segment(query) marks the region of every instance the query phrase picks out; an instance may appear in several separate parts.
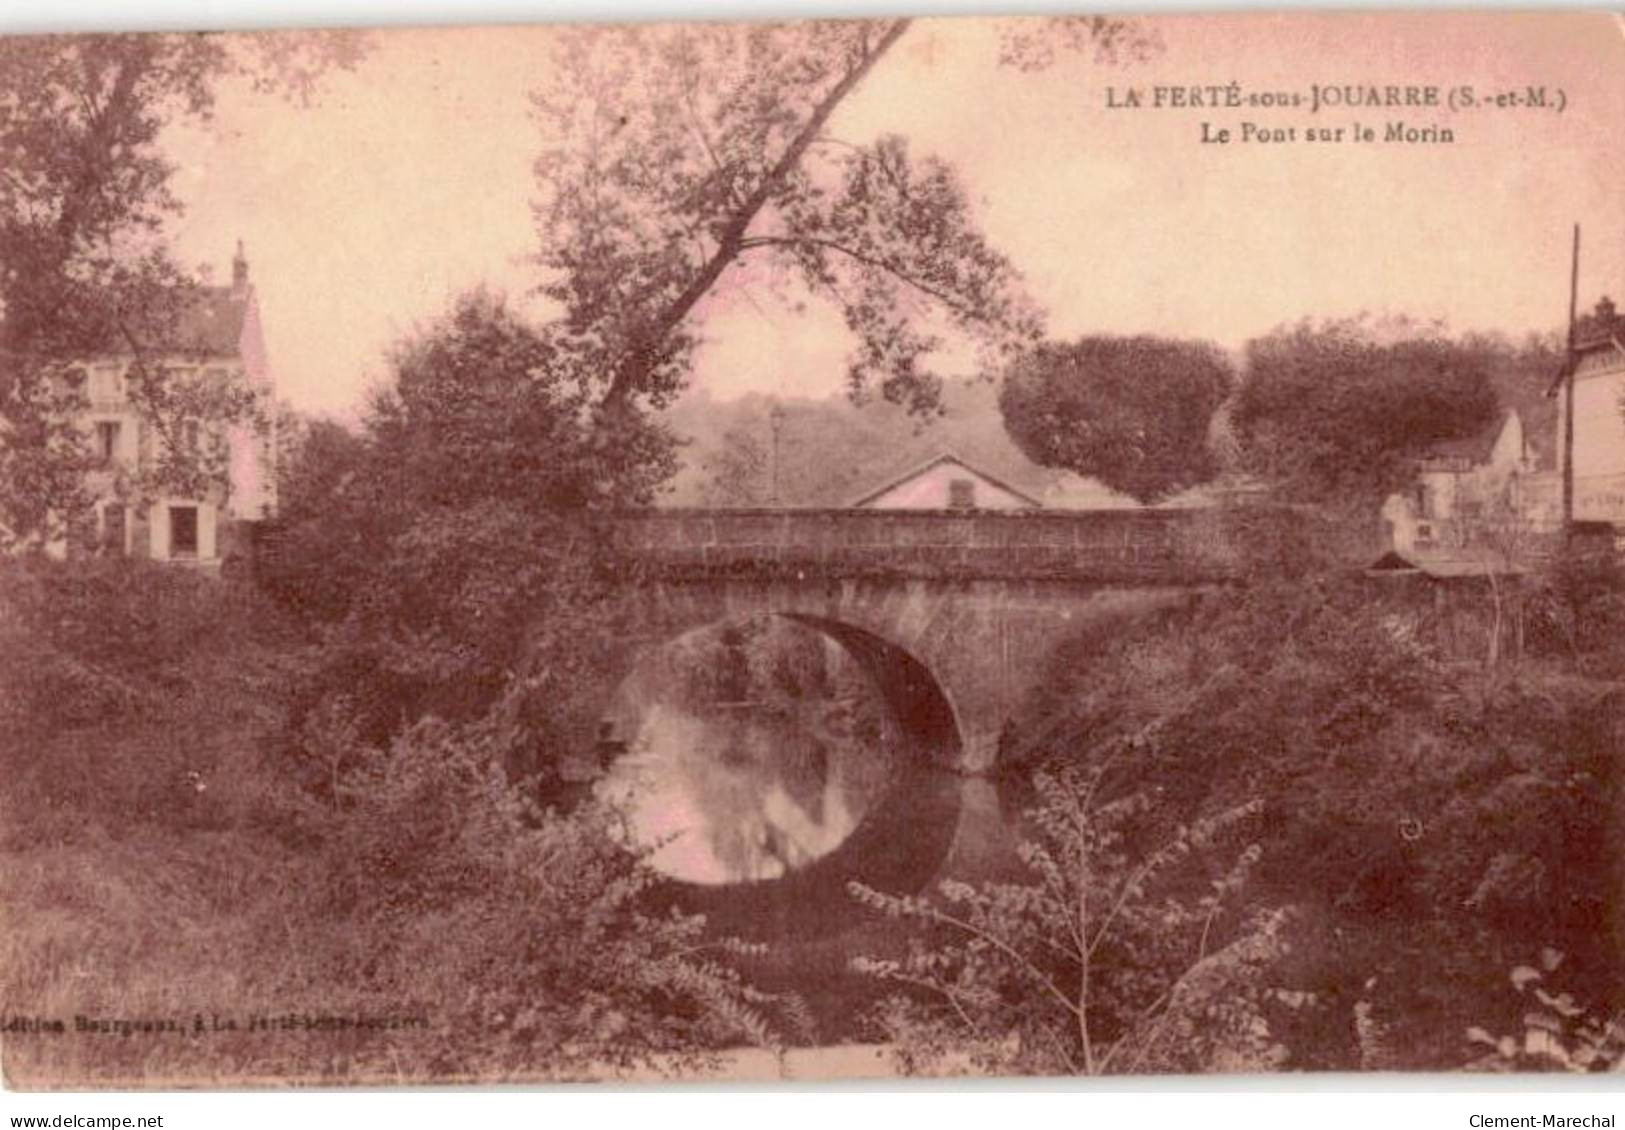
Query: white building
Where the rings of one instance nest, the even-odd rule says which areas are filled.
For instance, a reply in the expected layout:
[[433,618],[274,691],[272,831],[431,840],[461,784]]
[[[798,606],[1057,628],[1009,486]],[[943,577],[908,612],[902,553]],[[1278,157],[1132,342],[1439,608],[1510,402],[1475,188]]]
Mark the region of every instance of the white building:
[[[207,390],[247,390],[253,407],[249,416],[227,424],[217,420],[176,418],[168,440],[152,418],[133,401],[127,381],[134,358],[130,353],[110,352],[75,366],[89,405],[80,419],[98,466],[89,473],[88,485],[95,499],[95,543],[103,551],[217,568],[230,555],[234,523],[270,517],[276,509],[274,384],[267,360],[257,300],[249,278],[247,260],[239,243],[230,286],[199,286],[178,317],[173,340],[163,347],[165,376],[175,385]],[[222,460],[224,473],[202,489],[175,494],[173,487],[154,486],[154,473],[172,441],[206,447]]]
[[849,507],[856,509],[953,510],[988,509],[1040,509],[1041,503],[1031,496],[970,465],[953,453],[942,453],[853,501]]
[[1491,533],[1503,542],[1514,533],[1538,534],[1556,529],[1560,521],[1557,472],[1539,465],[1518,409],[1504,411],[1496,426],[1474,437],[1436,445],[1421,463],[1413,487],[1389,497],[1382,510],[1393,550],[1412,562],[1454,559],[1475,549]]
[[[1575,339],[1576,355],[1572,385],[1574,402],[1574,518],[1578,521],[1604,521],[1625,527],[1625,413],[1625,320],[1606,297],[1598,303],[1593,313],[1577,322]],[[1557,388],[1560,410],[1558,416],[1559,467],[1563,458],[1563,403],[1567,393],[1567,381]]]

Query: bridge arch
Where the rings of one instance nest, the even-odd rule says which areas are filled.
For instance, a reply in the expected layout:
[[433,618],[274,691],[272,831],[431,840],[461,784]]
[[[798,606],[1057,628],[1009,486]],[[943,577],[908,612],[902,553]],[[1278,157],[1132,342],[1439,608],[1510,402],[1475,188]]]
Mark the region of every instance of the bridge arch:
[[[676,799],[636,802],[626,811],[633,828],[664,839],[676,826],[652,827],[646,820],[650,812],[683,813],[677,818],[687,830],[716,819],[715,810],[698,799],[729,774],[725,742],[739,742],[739,731],[664,728],[672,718],[647,696],[669,685],[670,671],[641,671],[653,654],[702,632],[722,631],[747,619],[777,620],[833,642],[863,675],[892,725],[874,752],[880,762],[854,778],[823,761],[823,754],[841,748],[843,759],[871,751],[844,742],[819,747],[817,777],[848,801],[836,811],[856,817],[822,853],[792,864],[777,836],[745,854],[747,858],[766,848],[785,862],[784,872],[764,878],[721,879],[715,868],[724,859],[738,865],[738,828],[700,848],[698,857],[680,852],[656,868],[667,870],[667,892],[687,911],[702,913],[727,935],[764,939],[812,938],[840,932],[861,921],[865,912],[846,894],[853,881],[887,891],[920,891],[938,874],[955,840],[961,805],[959,765],[963,743],[948,692],[920,659],[875,631],[829,616],[783,609],[749,609],[747,615],[717,615],[727,610],[710,602],[683,602],[683,615],[668,617],[661,632],[647,632],[630,642],[620,667],[625,672],[612,695],[618,702],[614,728],[616,753],[631,744],[626,778],[609,765],[612,797],[655,765],[655,788],[677,788]],[[737,771],[757,785],[788,788],[795,804],[809,805],[805,790],[789,784],[797,775],[775,778],[779,746],[765,760],[747,738]],[[678,749],[660,750],[660,739],[708,743],[694,747],[720,759],[694,777]],[[799,810],[817,823],[778,827],[829,828],[828,799]],[[747,808],[743,828],[757,830],[766,809]],[[785,840],[805,848],[807,840]]]
[[963,748],[960,727],[949,692],[921,660],[903,647],[868,630],[826,617],[791,612],[774,614],[815,631],[839,644],[863,671],[884,702],[892,718],[907,741],[934,765],[957,766]]
[[612,747],[623,747],[634,737],[636,725],[634,702],[639,696],[628,686],[638,675],[640,666],[656,652],[698,634],[760,619],[778,619],[834,642],[862,673],[884,706],[897,735],[912,760],[937,768],[962,770],[965,744],[952,692],[923,661],[907,647],[871,628],[828,616],[776,608],[754,609],[710,616],[702,606],[661,632],[642,631],[626,640],[609,687],[599,736]]
[[850,881],[895,893],[922,889],[954,847],[956,824],[976,821],[977,804],[964,798],[988,792],[988,783],[973,778],[996,769],[1008,735],[1048,673],[1057,642],[1079,631],[1112,631],[1114,625],[1190,599],[1193,593],[1233,576],[1232,539],[1202,516],[1166,511],[1008,513],[829,511],[642,511],[611,515],[604,532],[635,579],[610,646],[616,655],[605,699],[647,652],[703,626],[771,615],[811,629],[838,643],[871,678],[893,718],[928,755],[872,806],[834,849],[774,878],[739,883],[673,884],[685,906],[705,913],[724,933],[750,937],[812,937],[844,928],[825,917],[828,907],[854,905],[844,894]]
[[[604,533],[639,579],[626,637],[632,646],[678,629],[732,616],[775,612],[846,636],[877,672],[887,667],[881,656],[906,654],[929,674],[950,710],[959,738],[955,769],[980,774],[996,768],[1007,734],[1044,674],[1056,641],[1075,630],[1121,616],[1132,617],[1238,575],[1238,545],[1249,526],[1218,511],[1137,510],[1103,511],[648,510],[620,512],[606,518]],[[870,638],[900,650],[892,654],[869,642]]]

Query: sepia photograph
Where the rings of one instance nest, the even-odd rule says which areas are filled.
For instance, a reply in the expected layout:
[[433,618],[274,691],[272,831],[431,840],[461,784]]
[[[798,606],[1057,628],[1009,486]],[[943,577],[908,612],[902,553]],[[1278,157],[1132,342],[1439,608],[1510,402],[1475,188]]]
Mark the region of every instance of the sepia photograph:
[[1625,16],[1605,11],[1292,11],[716,19],[696,4],[691,18],[423,26],[0,28],[0,1071],[10,1092],[1033,1080],[1426,1073],[1462,1081],[1625,1072],[1625,294]]

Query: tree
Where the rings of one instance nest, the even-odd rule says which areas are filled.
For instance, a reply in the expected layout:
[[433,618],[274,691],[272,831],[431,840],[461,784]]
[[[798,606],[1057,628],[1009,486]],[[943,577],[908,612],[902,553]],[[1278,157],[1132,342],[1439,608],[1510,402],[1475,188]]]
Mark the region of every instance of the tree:
[[353,31],[236,36],[171,34],[14,36],[0,40],[0,538],[32,545],[53,539],[86,503],[82,487],[87,454],[73,418],[84,402],[72,362],[113,352],[133,359],[126,377],[132,400],[162,433],[175,457],[162,473],[183,483],[198,472],[180,438],[179,421],[189,413],[216,419],[242,415],[246,403],[206,386],[175,388],[162,361],[178,350],[176,323],[189,302],[191,284],[163,245],[164,228],[181,208],[169,185],[174,169],[161,150],[161,135],[169,123],[209,116],[216,82],[228,74],[247,74],[263,89],[286,89],[308,98],[315,77],[326,65],[352,65],[366,42]]
[[613,451],[594,447],[589,427],[590,393],[551,332],[521,320],[501,297],[478,290],[457,300],[448,316],[397,346],[393,360],[395,383],[375,398],[366,426],[380,470],[408,509],[457,507],[497,499],[530,514],[554,514],[590,508],[647,503],[674,468],[669,438],[660,424],[640,418],[622,421]]
[[758,506],[766,503],[771,492],[769,455],[760,440],[746,430],[735,428],[724,432],[718,449],[704,459],[703,466],[708,476],[702,490],[706,504],[712,506]]
[[314,695],[348,694],[363,741],[379,745],[414,718],[432,714],[459,722],[477,718],[500,704],[530,725],[536,762],[522,769],[545,768],[553,754],[580,747],[587,709],[598,642],[613,634],[605,620],[618,581],[614,555],[591,524],[596,510],[645,501],[671,471],[672,447],[662,427],[636,414],[622,421],[614,448],[597,443],[586,391],[565,367],[549,335],[514,315],[501,298],[477,291],[458,300],[446,317],[417,331],[394,351],[395,382],[376,396],[359,439],[328,428],[313,429],[303,457],[289,468],[289,510],[266,564],[271,587],[327,631],[328,661],[312,689]]
[[[1135,849],[1146,841],[1152,794],[1137,787],[1108,798],[1100,791],[1107,774],[1104,766],[1037,777],[1036,835],[1021,847],[1030,875],[1026,882],[969,884],[944,881],[938,899],[895,897],[854,885],[853,894],[876,910],[912,922],[923,933],[905,960],[858,959],[857,968],[914,993],[892,997],[879,1011],[880,1024],[908,1070],[940,1068],[946,1055],[968,1055],[974,1068],[993,1074],[1098,1074],[1166,1070],[1261,1070],[1276,1066],[1285,1052],[1272,1041],[1258,1011],[1258,978],[1282,954],[1281,913],[1264,913],[1236,923],[1233,902],[1260,854],[1256,845],[1235,846],[1236,833],[1262,809],[1252,801],[1179,828],[1149,852]],[[1233,863],[1213,868],[1213,855],[1233,850]],[[1192,868],[1209,882],[1191,883]]]
[[1037,463],[1076,471],[1149,503],[1212,478],[1219,469],[1207,438],[1213,415],[1229,394],[1234,382],[1230,364],[1212,344],[1143,337],[1086,337],[1071,345],[1045,344],[1015,362],[1001,390],[999,402],[1006,429],[1020,448]]
[[1283,328],[1247,344],[1244,376],[1232,417],[1244,464],[1291,497],[1340,503],[1374,513],[1384,497],[1410,480],[1417,457],[1437,442],[1473,436],[1494,422],[1500,404],[1490,377],[1491,355],[1482,343],[1451,341],[1432,328],[1402,323],[1388,326],[1358,319]]
[[1596,862],[1617,857],[1610,760],[1622,714],[1615,682],[1526,667],[1517,679],[1488,681],[1448,660],[1437,645],[1455,630],[1437,619],[1431,594],[1398,589],[1346,571],[1341,575],[1251,584],[1160,618],[1100,626],[1053,657],[1052,707],[1042,705],[1010,750],[1087,766],[1121,745],[1114,764],[1129,781],[1153,786],[1157,813],[1189,825],[1250,799],[1260,799],[1258,885],[1275,905],[1299,908],[1287,936],[1295,955],[1267,1019],[1289,1048],[1292,1069],[1350,1069],[1381,1051],[1361,1035],[1361,1013],[1390,1032],[1391,1067],[1430,1071],[1460,1064],[1460,1035],[1466,1024],[1491,1024],[1505,966],[1550,944],[1570,954],[1570,967],[1618,999],[1616,946],[1601,927],[1615,879]]
[[256,581],[279,601],[308,620],[330,624],[343,619],[367,569],[366,539],[375,532],[358,500],[370,456],[365,439],[337,421],[306,418],[283,405],[278,407],[277,436],[277,514],[256,569]]
[[[846,376],[855,396],[877,386],[886,398],[927,414],[937,407],[940,381],[927,364],[944,339],[935,327],[963,332],[996,358],[1037,335],[1039,318],[1017,289],[1015,272],[976,229],[970,201],[952,170],[937,159],[915,157],[900,136],[853,144],[828,132],[839,110],[910,28],[909,19],[580,29],[564,33],[550,85],[533,96],[549,140],[535,165],[542,195],[535,207],[545,277],[540,290],[562,309],[552,340],[610,421],[625,417],[639,404],[662,407],[684,386],[702,304],[734,266],[777,268],[838,305],[857,342]],[[1061,24],[1106,57],[1145,45],[1119,20],[1080,20]],[[1030,44],[1006,43],[1013,59],[1032,63]]]

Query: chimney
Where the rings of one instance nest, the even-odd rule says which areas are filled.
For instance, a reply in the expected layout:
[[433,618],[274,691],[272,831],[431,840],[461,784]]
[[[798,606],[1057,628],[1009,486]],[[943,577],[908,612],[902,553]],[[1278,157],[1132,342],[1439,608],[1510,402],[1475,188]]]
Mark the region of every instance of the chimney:
[[1611,327],[1616,315],[1616,307],[1610,298],[1603,296],[1596,305],[1595,316],[1599,324],[1599,328],[1606,332]]
[[233,297],[241,297],[245,295],[248,287],[248,265],[242,240],[237,241],[236,251],[232,264],[233,268],[232,285]]

